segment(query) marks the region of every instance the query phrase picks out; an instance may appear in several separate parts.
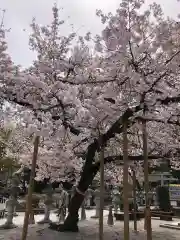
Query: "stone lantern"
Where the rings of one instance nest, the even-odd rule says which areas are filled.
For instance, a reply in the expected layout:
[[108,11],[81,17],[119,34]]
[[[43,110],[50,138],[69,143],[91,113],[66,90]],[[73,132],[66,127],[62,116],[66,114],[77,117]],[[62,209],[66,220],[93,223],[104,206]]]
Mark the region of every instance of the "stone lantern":
[[44,219],[42,219],[42,220],[38,222],[38,224],[42,224],[49,223],[47,224],[51,223],[50,216],[50,211],[53,201],[53,190],[51,185],[49,183],[48,185],[44,191],[45,195],[44,203],[45,207],[45,212]]
[[15,177],[14,176],[11,182],[10,193],[9,199],[8,199],[5,204],[7,212],[6,222],[2,225],[1,224],[0,229],[11,229],[16,227],[15,223],[14,225],[13,223],[13,219],[16,207],[18,203],[17,198],[20,190],[19,186],[18,188],[19,183],[18,179]]

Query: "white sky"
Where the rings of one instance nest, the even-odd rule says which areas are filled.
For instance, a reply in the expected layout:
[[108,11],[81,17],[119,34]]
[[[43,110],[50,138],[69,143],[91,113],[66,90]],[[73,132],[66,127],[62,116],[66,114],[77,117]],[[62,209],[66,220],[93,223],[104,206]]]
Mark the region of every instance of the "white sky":
[[[51,22],[52,15],[51,12],[52,7],[55,2],[57,3],[59,7],[65,8],[61,12],[62,16],[62,20],[67,20],[67,24],[62,30],[65,35],[69,32],[68,26],[73,23],[74,27],[76,30],[80,29],[78,34],[83,34],[90,30],[94,34],[98,33],[102,30],[102,26],[99,19],[96,17],[95,13],[96,9],[101,9],[105,12],[114,12],[117,8],[121,0],[54,0],[0,0],[0,9],[6,9],[5,22],[6,28],[11,28],[11,30],[7,37],[9,49],[11,55],[16,64],[20,64],[25,67],[30,65],[35,56],[28,48],[28,36],[30,31],[29,24],[34,16],[39,24],[47,24]],[[156,2],[161,4],[165,13],[172,17],[176,17],[179,11],[180,14],[180,3],[177,2],[177,0],[156,0]],[[146,3],[149,4],[153,2],[153,0],[146,0]],[[23,31],[24,28],[27,31]]]

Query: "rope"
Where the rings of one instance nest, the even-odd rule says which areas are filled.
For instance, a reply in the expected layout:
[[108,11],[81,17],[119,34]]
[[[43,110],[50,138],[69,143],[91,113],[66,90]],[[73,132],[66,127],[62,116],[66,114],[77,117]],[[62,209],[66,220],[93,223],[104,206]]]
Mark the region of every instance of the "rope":
[[76,189],[77,193],[83,196],[86,196],[84,195],[86,194],[81,191],[76,187]]

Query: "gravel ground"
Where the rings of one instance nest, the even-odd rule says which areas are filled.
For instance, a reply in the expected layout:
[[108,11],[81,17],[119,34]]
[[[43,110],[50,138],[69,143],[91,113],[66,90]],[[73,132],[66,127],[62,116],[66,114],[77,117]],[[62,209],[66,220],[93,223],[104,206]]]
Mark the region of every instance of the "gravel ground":
[[[61,233],[54,231],[50,230],[47,225],[39,226],[37,224],[29,226],[28,236],[27,240],[42,240],[51,240],[49,239],[58,240],[94,240],[98,239],[98,220],[91,219],[90,217],[94,215],[94,210],[90,210],[86,212],[87,216],[87,220],[81,221],[79,222],[80,232],[78,233]],[[159,239],[168,240],[175,240],[180,239],[179,235],[180,231],[162,228],[158,227],[160,223],[166,223],[168,222],[152,219],[153,240]],[[112,228],[106,224],[107,220],[107,211],[103,214],[105,215],[104,220],[104,240],[123,240],[123,222],[116,222]],[[20,240],[21,233],[22,229],[23,219],[23,214],[21,213],[18,217],[14,218],[14,223],[18,225],[18,228],[10,230],[0,230],[0,239],[7,240]],[[138,233],[133,233],[133,222],[130,222],[131,240],[146,240],[146,235],[143,229],[144,223],[143,220],[138,222]],[[55,215],[51,213],[51,218],[54,222],[57,220]],[[42,219],[42,215],[37,215],[35,218],[36,221]],[[0,220],[1,225],[5,220]]]

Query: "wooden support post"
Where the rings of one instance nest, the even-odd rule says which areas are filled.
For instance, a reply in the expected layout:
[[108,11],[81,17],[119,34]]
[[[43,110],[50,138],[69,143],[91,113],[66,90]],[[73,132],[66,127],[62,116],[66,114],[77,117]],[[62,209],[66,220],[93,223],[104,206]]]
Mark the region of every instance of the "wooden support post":
[[138,232],[137,231],[137,209],[136,205],[137,207],[136,198],[136,177],[134,169],[132,169],[133,177],[132,175],[133,179],[133,196],[134,210],[134,231]]
[[99,240],[103,240],[104,238],[103,228],[104,220],[103,211],[104,213],[104,148],[103,143],[100,135],[100,149],[101,147],[100,154],[100,207],[99,224]]
[[129,192],[128,193],[129,188],[128,175],[129,175],[128,168],[128,146],[127,129],[127,123],[128,122],[124,121],[123,126],[123,196],[124,214],[124,240],[129,240],[129,200],[128,202]]
[[148,174],[149,176],[148,169],[148,150],[147,135],[146,126],[146,122],[144,119],[142,122],[143,141],[143,147],[144,165],[144,179],[145,197],[145,205],[146,203],[145,210],[145,217],[144,228],[146,229],[147,233],[147,240],[152,240],[152,236],[151,219],[151,214],[149,202],[149,183]]
[[32,197],[34,181],[35,176],[35,172],[37,160],[39,144],[40,137],[38,136],[36,136],[34,143],[34,149],[32,162],[31,169],[31,173],[30,180],[28,188],[28,192],[26,206],[26,210],[24,220],[23,228],[22,233],[21,240],[26,240],[28,229],[29,220],[29,216],[31,212],[32,206]]

